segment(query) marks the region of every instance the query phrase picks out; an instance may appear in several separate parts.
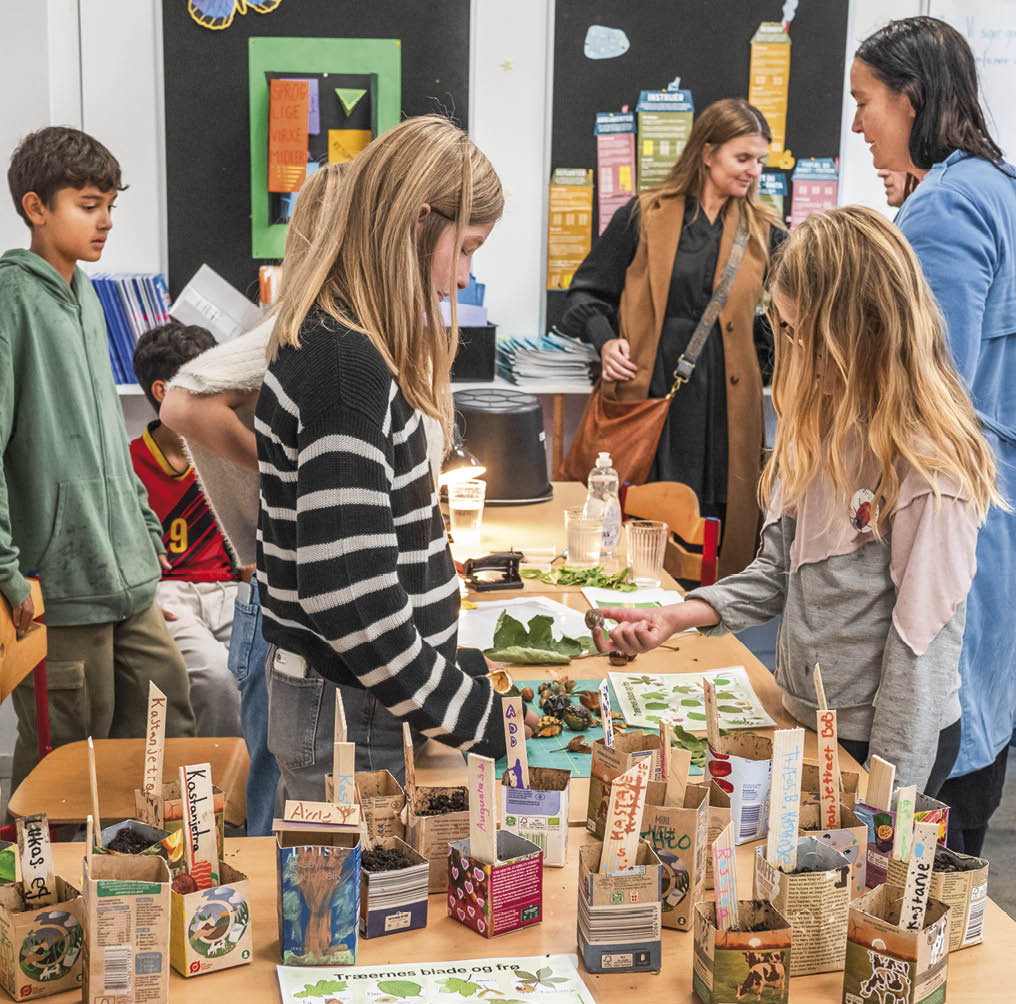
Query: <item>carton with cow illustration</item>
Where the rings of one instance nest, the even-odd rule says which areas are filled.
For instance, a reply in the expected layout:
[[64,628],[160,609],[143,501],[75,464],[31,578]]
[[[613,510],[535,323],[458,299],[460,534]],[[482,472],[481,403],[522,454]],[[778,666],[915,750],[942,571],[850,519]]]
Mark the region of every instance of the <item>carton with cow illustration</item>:
[[881,885],[850,903],[842,1004],[940,1004],[945,1001],[949,947],[950,907],[934,898],[929,898],[922,929],[914,931],[900,929],[899,924],[903,891],[893,886]]
[[599,840],[603,839],[611,786],[614,779],[626,772],[641,759],[652,757],[653,763],[649,778],[658,778],[660,766],[659,756],[660,744],[659,736],[640,732],[615,735],[612,746],[607,746],[601,738],[593,742],[588,795],[586,829]]
[[[862,801],[856,802],[855,811],[858,818],[867,828],[866,881],[868,888],[873,888],[887,881],[889,857],[892,851],[895,836],[896,806],[899,793],[899,788],[893,792],[890,809],[883,809],[872,806]],[[949,806],[923,793],[918,793],[915,801],[914,822],[936,822],[939,826],[939,844],[945,846],[948,824]]]
[[736,1001],[763,1001],[767,1004],[787,1004],[791,967],[793,932],[790,924],[771,903],[757,900],[738,900],[738,929],[721,930],[717,927],[715,903],[710,901],[698,903],[695,910],[694,934],[693,993],[703,1004],[725,1004]]

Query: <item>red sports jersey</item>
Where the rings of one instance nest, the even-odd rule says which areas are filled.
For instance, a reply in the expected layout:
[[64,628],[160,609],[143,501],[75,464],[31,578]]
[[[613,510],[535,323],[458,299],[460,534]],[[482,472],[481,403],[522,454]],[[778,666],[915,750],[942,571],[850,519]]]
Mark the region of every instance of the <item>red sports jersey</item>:
[[172,468],[151,435],[160,422],[151,422],[142,436],[131,441],[130,451],[134,469],[147,489],[149,504],[162,523],[164,543],[172,570],[163,573],[163,578],[198,582],[230,580],[234,578],[232,564],[223,535],[205,496],[198,485],[194,468],[190,465],[182,474]]

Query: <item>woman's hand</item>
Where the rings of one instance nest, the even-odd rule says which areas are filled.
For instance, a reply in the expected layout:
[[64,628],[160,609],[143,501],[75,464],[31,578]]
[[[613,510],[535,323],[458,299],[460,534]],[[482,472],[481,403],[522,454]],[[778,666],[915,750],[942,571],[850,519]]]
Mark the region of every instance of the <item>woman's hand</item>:
[[605,342],[601,351],[602,375],[604,380],[626,382],[635,378],[638,372],[637,368],[630,358],[630,346],[627,340],[620,338],[615,338]]
[[607,640],[599,626],[593,630],[594,641],[599,651],[604,652],[615,650],[629,656],[647,652],[659,646],[674,634],[692,627],[710,626],[719,623],[719,617],[713,607],[701,600],[694,599],[668,606],[648,610],[627,608],[601,608],[604,618],[618,622]]

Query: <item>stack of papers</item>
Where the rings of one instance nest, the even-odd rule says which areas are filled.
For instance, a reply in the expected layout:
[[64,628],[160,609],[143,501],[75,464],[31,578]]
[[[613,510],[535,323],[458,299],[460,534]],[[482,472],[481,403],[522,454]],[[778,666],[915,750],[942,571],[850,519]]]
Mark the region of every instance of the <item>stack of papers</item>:
[[552,330],[537,340],[526,338],[510,338],[499,341],[497,351],[497,366],[499,374],[512,383],[524,383],[531,387],[535,384],[569,385],[580,391],[590,389],[598,375],[599,357],[595,349],[589,344]]
[[138,338],[144,333],[169,321],[169,295],[165,278],[160,274],[121,274],[99,273],[90,278],[106,317],[109,354],[115,381],[118,385],[136,383],[132,360]]

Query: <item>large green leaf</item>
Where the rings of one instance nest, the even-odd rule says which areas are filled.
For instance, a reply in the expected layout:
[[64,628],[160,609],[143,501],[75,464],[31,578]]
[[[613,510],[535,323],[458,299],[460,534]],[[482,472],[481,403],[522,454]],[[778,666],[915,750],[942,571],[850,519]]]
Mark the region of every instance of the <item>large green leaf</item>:
[[483,653],[493,662],[519,665],[568,665],[570,661],[569,655],[543,649],[536,649],[520,646],[513,646],[503,649],[488,649]]

